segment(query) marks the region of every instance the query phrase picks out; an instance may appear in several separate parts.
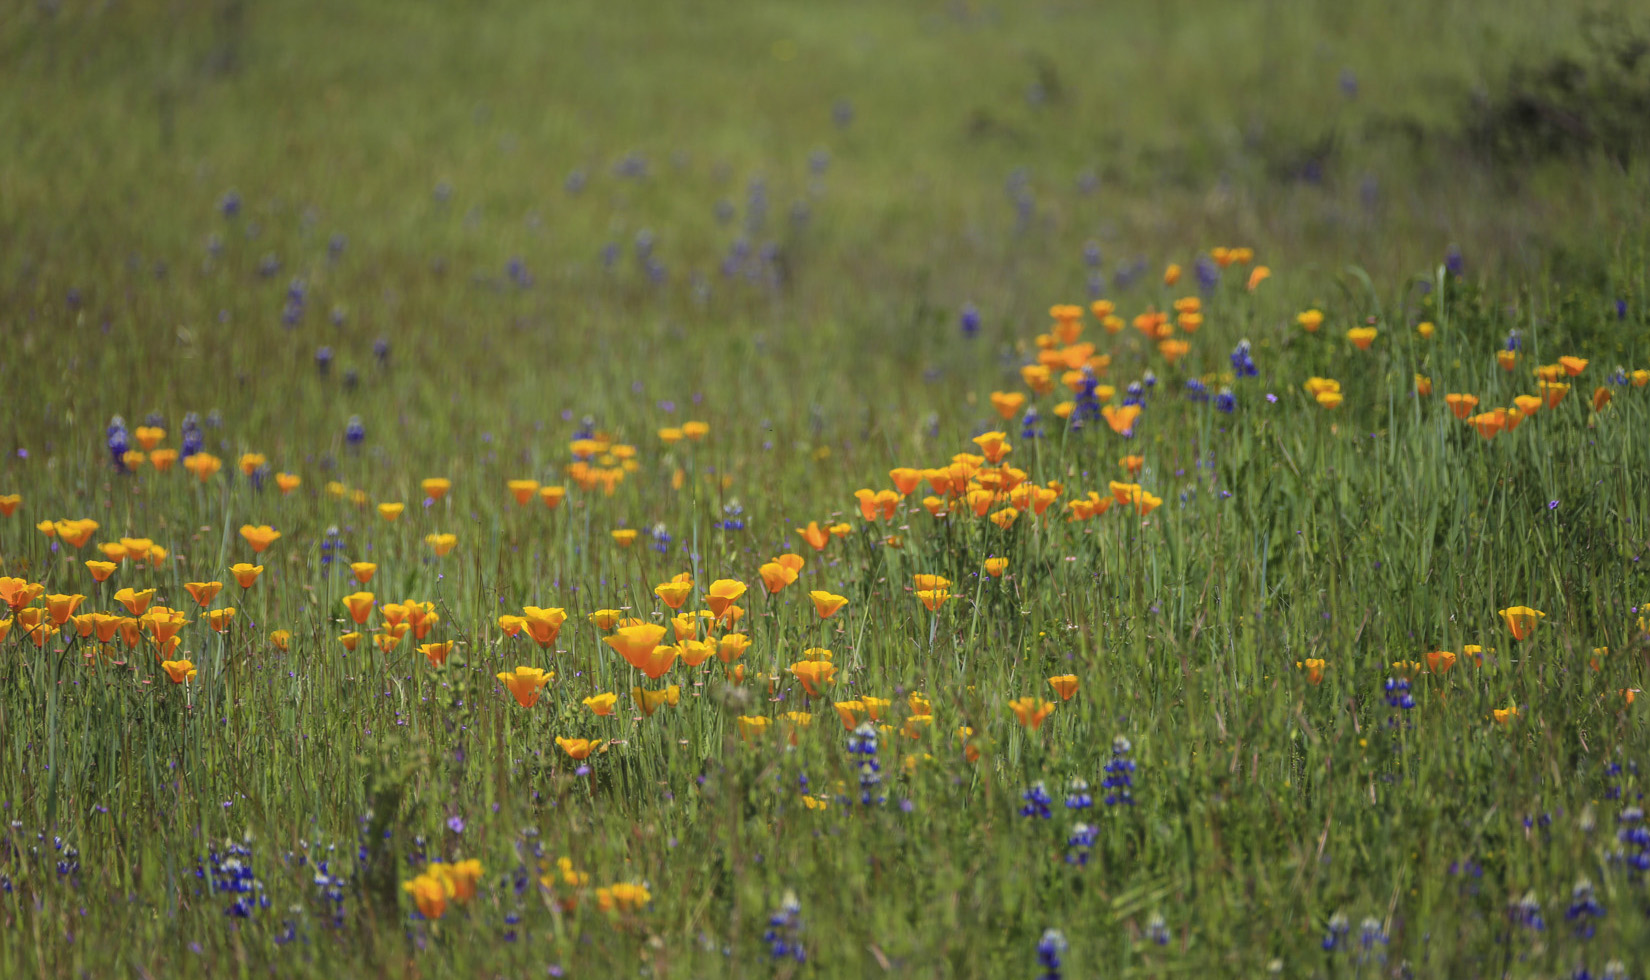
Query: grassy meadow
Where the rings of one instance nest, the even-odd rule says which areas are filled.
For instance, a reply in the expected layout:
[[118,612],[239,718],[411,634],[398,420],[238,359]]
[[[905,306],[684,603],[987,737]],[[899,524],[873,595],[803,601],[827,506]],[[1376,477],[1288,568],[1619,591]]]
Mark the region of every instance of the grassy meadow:
[[52,0],[0,12],[0,855],[0,976],[288,976],[1641,977],[1650,971],[1650,830],[1641,807],[1650,747],[1637,703],[1650,656],[1650,206],[1650,20],[1634,3],[1294,2],[596,4]]

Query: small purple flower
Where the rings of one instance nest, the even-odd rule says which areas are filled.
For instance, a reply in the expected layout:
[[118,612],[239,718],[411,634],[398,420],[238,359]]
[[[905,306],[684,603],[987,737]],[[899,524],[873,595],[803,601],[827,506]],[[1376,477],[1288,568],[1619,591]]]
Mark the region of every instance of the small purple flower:
[[448,830],[455,834],[461,834],[465,828],[465,823],[461,816],[455,815],[446,820],[446,825]]

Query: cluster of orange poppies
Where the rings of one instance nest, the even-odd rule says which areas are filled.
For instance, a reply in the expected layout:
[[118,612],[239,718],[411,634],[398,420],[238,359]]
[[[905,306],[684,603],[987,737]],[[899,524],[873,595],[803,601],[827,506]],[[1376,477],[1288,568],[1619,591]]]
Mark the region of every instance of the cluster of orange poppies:
[[[433,602],[414,600],[380,604],[372,592],[358,591],[342,598],[342,603],[356,626],[366,626],[376,609],[380,621],[378,627],[371,632],[371,643],[386,655],[395,650],[403,638],[410,633],[420,645],[419,650],[435,668],[444,665],[454,646],[452,641],[424,643],[441,618],[435,611]],[[347,652],[355,652],[365,637],[357,630],[343,634],[338,639]],[[357,563],[352,568],[360,581],[365,571],[367,579],[371,574],[361,567],[368,563]]]
[[[1445,395],[1445,402],[1455,416],[1473,426],[1487,441],[1503,431],[1513,431],[1525,420],[1543,409],[1553,410],[1566,398],[1573,384],[1565,379],[1579,377],[1590,363],[1580,357],[1564,356],[1557,363],[1538,366],[1533,372],[1537,382],[1537,395],[1515,395],[1514,405],[1475,412],[1480,403],[1478,397],[1469,393],[1450,393]],[[1591,404],[1595,413],[1603,411],[1613,397],[1610,388],[1601,385],[1595,388]],[[1515,368],[1518,354],[1515,350],[1503,350],[1498,353],[1498,361],[1508,372]],[[1417,373],[1415,380],[1416,393],[1423,396],[1432,394],[1431,379]],[[1650,371],[1634,371],[1630,379],[1635,386],[1650,384]]]

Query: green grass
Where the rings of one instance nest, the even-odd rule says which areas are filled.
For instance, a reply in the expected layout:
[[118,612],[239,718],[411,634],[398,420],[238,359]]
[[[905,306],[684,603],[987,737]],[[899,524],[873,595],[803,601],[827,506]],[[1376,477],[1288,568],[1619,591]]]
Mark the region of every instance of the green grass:
[[[165,605],[195,611],[183,583],[219,579],[237,618],[222,636],[193,611],[181,637],[198,677],[174,686],[147,649],[0,640],[0,971],[7,975],[595,975],[1035,976],[1043,930],[1064,930],[1067,975],[1563,977],[1618,959],[1644,973],[1649,898],[1618,819],[1643,789],[1644,727],[1621,693],[1644,685],[1650,391],[1608,379],[1647,366],[1643,167],[1579,158],[1491,167],[1460,134],[1476,90],[1497,91],[1511,67],[1585,49],[1572,4],[1153,4],[541,5],[237,4],[159,4],[31,6],[0,18],[0,391],[0,491],[24,498],[0,529],[3,570],[117,612],[116,588],[154,586]],[[1204,297],[1205,323],[1173,366],[1136,331],[1088,328],[1119,391],[1150,369],[1159,379],[1131,441],[1100,424],[1069,430],[1040,397],[1041,439],[992,413],[989,392],[1018,390],[1052,304],[1086,298],[1088,242],[1124,319],[1197,291],[1192,263],[1214,245],[1252,245],[1274,276],[1251,292],[1235,266]],[[585,617],[606,607],[665,623],[653,586],[686,570],[701,592],[719,577],[745,581],[746,680],[730,684],[718,659],[670,671],[681,702],[643,719],[626,693],[641,680]],[[1031,481],[1065,487],[1043,520],[933,519],[914,493],[893,522],[862,521],[852,492],[889,486],[892,466],[939,467],[1000,424]],[[438,671],[405,638],[393,651],[341,647],[350,560],[376,562],[375,596],[433,602],[454,654]],[[184,414],[218,412],[204,439],[225,467],[212,479],[110,466],[104,427],[159,412],[175,448]],[[638,452],[613,496],[573,489],[556,511],[510,500],[507,479],[568,485],[569,442],[585,420]],[[1487,441],[1450,413],[1443,395],[1470,391],[1489,409],[1536,390],[1531,369],[1571,353],[1591,361],[1562,403]],[[889,698],[878,804],[857,803],[859,771],[829,700]],[[478,896],[426,923],[400,888],[425,858],[482,862]],[[1066,502],[1119,478],[1128,452],[1162,507],[1067,524]],[[197,871],[232,842],[247,847],[266,906],[239,920]],[[141,535],[168,549],[163,565],[90,580],[95,544]],[[772,960],[762,935],[787,892],[800,901],[808,965]],[[569,612],[553,652],[503,634],[497,619],[531,604]],[[839,676],[829,699],[809,698],[785,670],[808,647],[831,648]],[[1032,732],[1007,707],[1069,672],[1081,689]],[[1132,742],[1135,805],[1106,807],[1100,785],[1116,736]],[[251,590],[233,583],[246,522],[281,529]],[[520,663],[557,672],[536,706],[521,708],[493,677]],[[596,887],[645,881],[653,901],[637,914],[602,914]],[[101,524],[84,551],[56,546],[34,524],[84,516]],[[808,558],[798,583],[767,597],[757,569],[788,550]],[[246,451],[304,482],[287,497],[237,472]],[[1564,915],[1583,876],[1606,911],[1584,939]],[[945,574],[958,595],[933,615],[911,593],[912,574]],[[1519,604],[1548,614],[1532,638],[1515,642],[1496,611]],[[581,776],[556,736],[613,739]],[[408,509],[397,522],[325,489],[330,480]],[[1301,387],[1311,375],[1339,379],[1345,404],[1326,412]],[[1184,394],[1190,378],[1236,393],[1230,415]],[[817,554],[796,533],[812,520],[851,527]],[[1086,866],[1066,861],[1078,819],[1097,830]],[[705,441],[663,444],[658,428],[706,420]],[[913,690],[932,701],[932,727],[904,735]],[[1261,374],[1233,379],[1228,353],[1247,337]],[[807,590],[847,595],[847,609],[820,623]],[[1023,793],[1044,781],[1053,818],[1022,817]],[[596,718],[580,702],[600,690],[621,695],[616,716]],[[540,886],[565,854],[589,883]],[[1416,707],[1389,708],[1384,683],[1408,676]],[[644,229],[666,274],[652,283],[635,248]],[[1062,805],[1072,778],[1094,787],[1087,815]],[[1494,361],[1512,329],[1524,347],[1513,373]],[[1381,332],[1368,352],[1343,337],[1370,317]],[[766,736],[742,742],[737,717],[773,718]],[[426,505],[419,483],[450,476],[452,495]],[[306,296],[296,324],[280,322],[295,278]],[[1449,673],[1394,666],[1456,652]],[[1294,322],[1310,306],[1328,314],[1315,336]],[[459,537],[444,559],[424,544],[434,531]],[[1529,895],[1546,928],[1508,916]],[[613,172],[631,152],[646,160],[645,178]],[[735,276],[720,267],[741,237],[748,256]],[[983,319],[972,340],[957,325],[969,302]],[[1464,276],[1441,268],[1451,244],[1467,258]],[[1299,169],[1328,140],[1320,181]],[[314,882],[325,859],[342,903]],[[1337,913],[1352,932],[1323,949]],[[1328,662],[1316,687],[1296,665]]]

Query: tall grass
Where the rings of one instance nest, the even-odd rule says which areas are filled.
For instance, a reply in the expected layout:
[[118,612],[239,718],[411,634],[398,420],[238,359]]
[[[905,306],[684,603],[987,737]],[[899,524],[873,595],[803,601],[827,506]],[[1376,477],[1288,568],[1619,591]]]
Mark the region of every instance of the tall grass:
[[[1491,15],[1472,5],[767,6],[756,10],[495,4],[473,12],[358,6],[33,8],[0,25],[9,82],[0,122],[15,149],[0,165],[6,456],[0,490],[24,498],[0,529],[4,571],[117,612],[116,589],[149,587],[190,617],[181,646],[199,673],[174,685],[151,649],[60,637],[38,648],[17,625],[0,645],[1,960],[6,975],[503,975],[640,970],[651,975],[1036,976],[1038,938],[1062,929],[1070,975],[1553,976],[1646,966],[1636,691],[1643,683],[1648,389],[1610,377],[1647,364],[1639,172],[1580,163],[1490,172],[1441,139],[1410,153],[1376,124],[1391,116],[1446,130],[1472,87],[1570,37],[1566,6],[1520,2]],[[992,390],[1019,390],[1049,308],[1098,287],[1126,317],[1200,293],[1206,322],[1174,365],[1137,331],[1086,326],[1118,391],[1155,373],[1135,435],[1063,424],[1042,396],[1034,436],[991,410]],[[715,658],[651,684],[609,649],[587,615],[607,607],[669,626],[653,587],[687,571],[695,611],[715,578],[746,582],[744,681]],[[893,466],[940,467],[1000,426],[1031,481],[1064,487],[1044,517],[935,519],[912,493],[892,521],[863,520],[852,492],[888,487]],[[344,651],[345,594],[432,602],[452,659],[434,669],[412,640]],[[104,427],[160,415],[173,448],[189,411],[225,469],[212,478],[112,465]],[[1564,401],[1487,440],[1448,410],[1447,392],[1508,406],[1561,354],[1590,358]],[[610,495],[571,486],[569,441],[588,428],[636,446],[636,467]],[[400,886],[440,859],[483,864],[477,897],[425,920]],[[1163,506],[1068,523],[1066,503],[1121,479],[1129,452]],[[830,702],[888,698],[871,785]],[[1275,277],[1247,290],[1241,265],[1200,291],[1193,262],[1214,245],[1252,244]],[[169,551],[158,567],[128,562],[101,585],[85,569],[97,543],[144,536]],[[787,892],[797,897],[808,964],[775,956],[766,933]],[[500,628],[527,604],[570,614],[552,650]],[[1008,707],[1066,673],[1080,686],[1034,731]],[[834,651],[830,694],[810,698],[786,668],[816,646]],[[531,709],[494,679],[520,663],[557,674]],[[1321,183],[1302,182],[1289,161],[1329,130],[1340,142]],[[219,635],[183,588],[211,579],[238,615]],[[653,899],[642,911],[603,913],[595,888],[644,881]],[[807,558],[796,584],[767,595],[757,569],[785,551]],[[35,530],[41,520],[85,517],[101,526],[84,550]],[[290,496],[236,468],[248,451],[304,481]],[[570,486],[559,508],[509,499],[515,478]],[[946,575],[956,596],[932,613],[913,595],[913,574]],[[1497,611],[1523,604],[1547,613],[1533,637],[1515,641]],[[681,701],[643,718],[627,692],[670,683]],[[1312,375],[1338,379],[1346,401],[1326,411],[1301,386]],[[812,520],[849,529],[817,553],[797,533]],[[283,532],[261,557],[236,532],[250,522]],[[1259,376],[1233,378],[1229,352],[1249,339]],[[821,622],[808,589],[848,596],[844,611]],[[704,441],[662,442],[658,428],[708,422]],[[607,739],[581,767],[555,737]],[[243,591],[227,568],[256,558],[267,570]],[[1366,352],[1343,335],[1371,318],[1381,333]],[[1133,761],[1130,803],[1101,782]],[[581,699],[617,692],[617,715],[594,717]],[[420,480],[451,477],[451,495],[427,501]],[[1495,361],[1513,330],[1521,353],[1512,372]],[[1574,915],[1584,877],[1603,913]],[[1316,335],[1294,320],[1310,306],[1328,314]],[[736,719],[759,715],[771,728],[747,741]],[[350,560],[379,566],[365,587],[348,577]],[[1186,382],[1234,395],[1229,414]],[[425,538],[458,535],[443,558]]]

